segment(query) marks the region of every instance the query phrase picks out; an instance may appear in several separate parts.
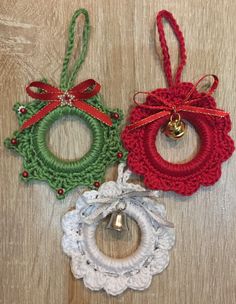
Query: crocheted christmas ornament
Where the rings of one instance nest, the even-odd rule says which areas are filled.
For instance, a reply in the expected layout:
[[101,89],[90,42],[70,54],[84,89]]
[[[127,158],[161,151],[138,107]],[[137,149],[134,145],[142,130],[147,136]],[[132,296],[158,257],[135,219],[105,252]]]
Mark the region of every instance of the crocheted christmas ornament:
[[[36,180],[45,181],[55,190],[59,199],[64,198],[67,192],[79,185],[94,188],[99,187],[104,178],[105,171],[108,166],[116,162],[119,162],[125,159],[125,152],[120,141],[120,125],[123,115],[120,109],[111,110],[101,103],[102,97],[98,93],[100,89],[100,85],[95,81],[91,79],[85,81],[74,87],[74,84],[78,71],[84,60],[87,52],[89,35],[90,29],[88,12],[84,9],[78,9],[73,16],[69,28],[69,34],[68,47],[65,55],[59,88],[54,87],[44,82],[33,82],[26,87],[27,94],[36,99],[26,104],[16,103],[13,109],[16,113],[20,127],[20,130],[15,131],[12,137],[5,140],[5,146],[10,149],[20,154],[23,158],[23,169],[20,175],[24,181]],[[51,152],[48,147],[46,137],[48,131],[51,125],[57,120],[64,116],[72,115],[84,121],[92,131],[93,139],[91,149],[80,159],[71,161],[60,159]],[[83,33],[83,41],[81,53],[70,72],[68,66],[71,58],[74,44],[76,20],[82,13],[85,18],[85,23]],[[33,90],[35,87],[37,91]]]
[[[143,187],[128,182],[131,172],[125,169],[125,164],[120,164],[118,170],[118,178],[116,182],[112,181],[104,183],[97,191],[93,190],[84,192],[76,204],[76,209],[66,213],[62,220],[62,226],[64,233],[62,244],[63,250],[71,259],[71,269],[76,279],[82,278],[86,287],[92,290],[98,290],[103,289],[109,294],[115,296],[120,294],[128,288],[139,290],[144,290],[151,284],[152,276],[160,273],[169,265],[169,250],[173,247],[175,240],[175,233],[172,224],[166,220],[166,212],[164,206],[157,203],[155,198],[160,194],[156,191],[148,191]],[[102,253],[97,245],[95,236],[98,222],[116,210],[120,203],[126,206],[123,211],[134,219],[140,228],[141,236],[141,241],[136,251],[132,254],[123,258],[112,258]]]
[[[221,163],[229,158],[234,150],[234,144],[228,133],[231,129],[231,123],[229,115],[225,112],[216,108],[215,99],[211,96],[217,87],[218,83],[218,78],[214,75],[207,75],[201,78],[195,85],[188,82],[181,82],[180,78],[186,61],[186,55],[184,38],[172,14],[166,11],[160,11],[157,16],[157,27],[163,54],[164,64],[164,69],[169,88],[163,88],[157,89],[151,92],[140,92],[148,95],[144,104],[138,104],[131,112],[129,119],[131,124],[126,127],[122,134],[122,139],[125,147],[128,151],[128,166],[134,172],[143,176],[145,185],[151,189],[160,189],[166,191],[171,190],[184,195],[191,195],[198,189],[200,185],[207,186],[212,185],[220,178],[221,172]],[[201,141],[199,150],[195,158],[185,163],[175,164],[164,160],[158,152],[155,143],[157,134],[160,129],[167,126],[168,122],[172,124],[173,120],[179,123],[187,121],[193,125],[197,132]],[[171,63],[162,22],[163,17],[169,22],[178,40],[180,47],[180,62],[175,77],[172,76]],[[202,80],[208,76],[212,77],[214,81],[210,89],[206,92],[201,92],[197,91],[197,86]]]

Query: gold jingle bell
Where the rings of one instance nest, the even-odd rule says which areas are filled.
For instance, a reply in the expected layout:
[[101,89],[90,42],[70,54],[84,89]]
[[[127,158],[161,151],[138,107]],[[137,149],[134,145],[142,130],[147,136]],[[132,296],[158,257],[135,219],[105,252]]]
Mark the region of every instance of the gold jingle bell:
[[[171,115],[170,120],[164,130],[164,134],[168,137],[175,140],[182,138],[186,131],[187,126],[186,125],[181,119],[180,115],[177,113],[176,113],[173,115]],[[174,117],[175,116],[175,119]]]
[[123,209],[124,211],[126,207],[125,203],[119,203],[117,207],[117,211],[116,211],[111,214],[109,222],[106,228],[109,229],[115,230],[120,232],[123,231],[127,231],[128,229],[126,213],[123,212]]

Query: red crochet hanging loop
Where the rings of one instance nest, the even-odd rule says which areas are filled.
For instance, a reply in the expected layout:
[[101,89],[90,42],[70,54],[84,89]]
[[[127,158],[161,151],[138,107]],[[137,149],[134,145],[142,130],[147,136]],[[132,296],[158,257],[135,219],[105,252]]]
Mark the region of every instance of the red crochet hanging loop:
[[[221,172],[221,164],[230,157],[234,150],[234,144],[228,133],[231,129],[231,124],[229,113],[216,108],[216,104],[212,95],[215,91],[218,85],[218,80],[217,76],[211,74],[203,76],[194,84],[187,82],[181,82],[181,75],[186,62],[186,54],[184,38],[180,29],[172,14],[166,11],[160,11],[157,16],[157,27],[163,55],[163,67],[169,88],[161,88],[153,91],[137,92],[134,96],[134,101],[137,105],[131,112],[129,119],[130,123],[124,130],[122,134],[122,138],[124,145],[128,151],[128,165],[132,171],[143,176],[145,185],[152,189],[158,189],[166,191],[171,190],[184,195],[192,195],[201,185],[208,186],[213,184],[220,178]],[[180,115],[181,119],[187,121],[195,127],[201,141],[199,150],[196,156],[191,160],[183,164],[171,163],[163,159],[157,150],[156,143],[156,137],[160,129],[167,124],[170,118],[173,113]],[[180,53],[179,65],[174,76],[172,71],[170,58],[163,25],[163,18],[169,23],[179,43]],[[207,91],[200,92],[196,89],[206,77],[213,77],[213,83]],[[136,96],[141,93],[147,95],[146,101],[142,104],[136,101]]]
[[[156,20],[160,43],[162,49],[164,70],[169,87],[171,87],[179,83],[180,83],[182,71],[186,63],[187,56],[186,55],[185,43],[183,35],[179,27],[179,26],[171,13],[165,10],[163,10],[158,13]],[[170,58],[169,51],[166,40],[165,35],[163,24],[163,19],[164,19],[169,22],[170,25],[178,41],[180,50],[180,61],[174,79],[173,77]]]

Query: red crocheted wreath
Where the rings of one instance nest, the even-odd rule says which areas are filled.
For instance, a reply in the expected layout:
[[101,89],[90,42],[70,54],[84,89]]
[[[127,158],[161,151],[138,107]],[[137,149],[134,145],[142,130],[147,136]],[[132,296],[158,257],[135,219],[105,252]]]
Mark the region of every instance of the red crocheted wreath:
[[[186,62],[186,57],[184,39],[180,30],[172,14],[166,11],[161,11],[157,16],[157,23],[164,60],[164,67],[169,87],[155,90],[149,93],[144,104],[136,106],[132,111],[129,119],[131,124],[126,127],[122,134],[122,139],[125,147],[128,151],[128,165],[131,170],[136,173],[143,176],[145,185],[151,189],[158,189],[166,191],[173,191],[185,195],[191,195],[202,185],[207,186],[212,185],[220,178],[221,172],[221,163],[229,158],[234,150],[234,144],[232,139],[227,135],[231,128],[231,123],[229,115],[221,110],[216,109],[216,104],[214,99],[211,95],[216,89],[218,82],[217,76],[212,75],[215,81],[210,89],[207,93],[198,93],[196,86],[191,83],[180,82],[180,77],[184,66]],[[198,133],[201,142],[199,151],[195,158],[188,162],[183,164],[175,164],[164,160],[158,152],[155,143],[157,134],[159,129],[167,124],[172,113],[177,111],[181,115],[181,119],[185,120],[192,124]],[[165,38],[162,21],[163,16],[169,22],[180,43],[180,64],[177,71],[175,79],[172,78],[170,60]]]

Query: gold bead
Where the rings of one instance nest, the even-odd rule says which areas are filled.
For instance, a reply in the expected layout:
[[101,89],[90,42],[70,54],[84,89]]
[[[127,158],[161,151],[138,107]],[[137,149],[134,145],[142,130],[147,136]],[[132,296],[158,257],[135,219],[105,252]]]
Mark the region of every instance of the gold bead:
[[[164,130],[164,134],[168,137],[172,139],[177,140],[181,138],[185,134],[187,126],[186,125],[181,119],[180,115],[177,113],[178,114],[171,115],[170,120]],[[174,117],[175,115],[175,119]]]

